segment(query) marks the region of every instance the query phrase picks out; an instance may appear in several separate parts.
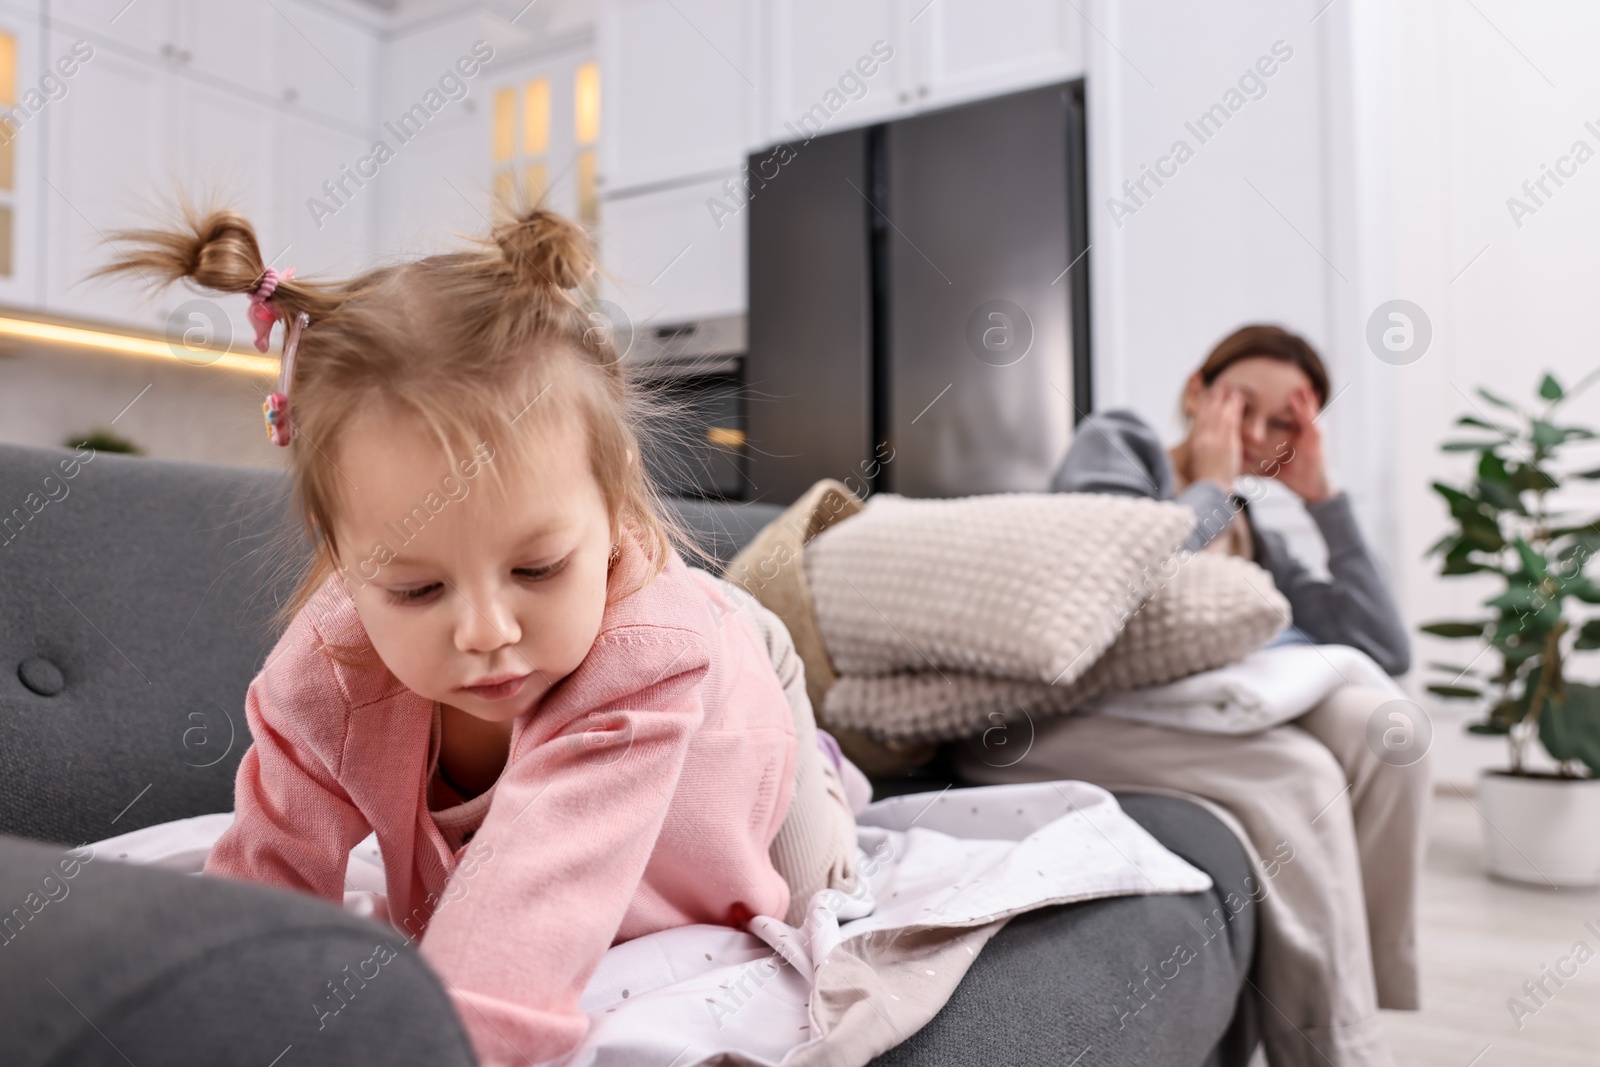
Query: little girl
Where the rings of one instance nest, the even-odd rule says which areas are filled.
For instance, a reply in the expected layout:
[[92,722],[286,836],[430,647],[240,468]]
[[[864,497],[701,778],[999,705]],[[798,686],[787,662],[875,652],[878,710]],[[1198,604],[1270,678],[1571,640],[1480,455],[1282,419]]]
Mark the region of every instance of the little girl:
[[541,1062],[567,1053],[586,1033],[579,993],[611,944],[689,923],[742,925],[755,916],[797,919],[815,889],[853,886],[854,823],[835,768],[820,754],[799,663],[783,625],[743,592],[682,562],[639,459],[636,401],[606,332],[593,328],[571,293],[594,272],[584,231],[549,212],[532,212],[495,228],[480,248],[375,270],[345,283],[312,283],[264,267],[251,225],[235,213],[190,216],[186,229],[124,234],[135,250],[114,268],[250,295],[260,351],[278,321],[286,325],[280,388],[265,404],[272,440],[287,447],[296,500],[315,552],[286,614],[288,626],[248,691],[246,714],[254,743],[237,770],[235,820],[211,852],[205,872],[303,890],[340,903],[349,850],[374,832],[386,867],[385,913],[442,975],[483,1065]]

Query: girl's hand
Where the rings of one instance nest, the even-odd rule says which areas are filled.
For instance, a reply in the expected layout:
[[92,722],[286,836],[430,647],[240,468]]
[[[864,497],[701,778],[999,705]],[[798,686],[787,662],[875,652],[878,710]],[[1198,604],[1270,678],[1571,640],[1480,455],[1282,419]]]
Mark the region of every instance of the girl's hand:
[[1242,461],[1241,425],[1244,406],[1244,395],[1236,389],[1220,384],[1202,391],[1197,405],[1189,439],[1190,476],[1193,481],[1211,480],[1230,492],[1241,473]]
[[1332,491],[1327,476],[1322,437],[1315,420],[1317,413],[1310,389],[1303,386],[1290,395],[1290,401],[1297,423],[1297,430],[1290,440],[1290,449],[1283,456],[1263,464],[1262,474],[1277,480],[1299,496],[1306,504],[1314,504],[1331,497]]

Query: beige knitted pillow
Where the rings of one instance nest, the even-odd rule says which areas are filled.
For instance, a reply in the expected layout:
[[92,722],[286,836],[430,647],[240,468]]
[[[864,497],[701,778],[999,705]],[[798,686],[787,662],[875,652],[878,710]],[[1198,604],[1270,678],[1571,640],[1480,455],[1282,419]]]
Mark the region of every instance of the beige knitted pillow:
[[927,763],[937,752],[932,744],[911,744],[873,739],[826,720],[822,713],[826,693],[837,677],[820,634],[801,562],[806,544],[820,532],[860,511],[864,503],[841,482],[822,478],[779,516],[755,535],[727,566],[722,577],[750,592],[759,603],[783,620],[804,667],[806,689],[819,726],[830,731],[851,761],[870,775],[891,775]]
[[1289,606],[1265,570],[1241,558],[1204,553],[1187,558],[1141,609],[1132,614],[1112,647],[1073,683],[1058,686],[960,671],[911,671],[872,676],[842,675],[825,695],[826,720],[880,738],[908,741],[941,741],[978,733],[1025,717],[1036,720],[1066,713],[1098,693],[1156,686],[1234,662],[1270,641],[1289,622]]
[[873,495],[860,513],[818,534],[806,547],[803,563],[821,637],[839,675],[883,675],[914,670],[965,671],[1043,683],[1070,684],[1088,670],[1117,637],[1124,618],[1146,598],[1138,591],[1194,527],[1194,512],[1183,505],[1125,496],[1047,493],[1011,493],[952,499],[912,499],[890,494]]

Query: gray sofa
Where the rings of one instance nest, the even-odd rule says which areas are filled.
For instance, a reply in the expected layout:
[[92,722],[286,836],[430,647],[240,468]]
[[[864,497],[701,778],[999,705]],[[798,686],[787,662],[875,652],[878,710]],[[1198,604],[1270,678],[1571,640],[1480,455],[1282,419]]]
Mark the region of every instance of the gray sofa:
[[[242,710],[245,691],[275,637],[268,621],[287,588],[298,548],[285,544],[286,485],[273,474],[97,454],[0,446],[0,989],[0,1062],[9,1065],[213,1064],[471,1067],[474,1057],[443,988],[416,953],[407,948],[331,1020],[312,1007],[345,968],[369,957],[386,930],[322,901],[273,889],[120,864],[107,855],[76,863],[63,849],[168,820],[231,809],[234,770],[249,742]],[[876,1061],[884,1065],[1243,1065],[1256,1044],[1246,981],[1255,943],[1254,913],[1248,908],[1170,982],[1152,975],[1250,873],[1244,853],[1228,831],[1200,807],[1162,796],[1122,796],[1124,808],[1170,848],[1213,875],[1215,891],[1184,896],[1128,897],[1047,909],[1014,920],[990,943],[939,1017]],[[675,505],[711,552],[725,562],[778,508],[681,502]],[[876,784],[883,794],[949,785],[925,773]]]

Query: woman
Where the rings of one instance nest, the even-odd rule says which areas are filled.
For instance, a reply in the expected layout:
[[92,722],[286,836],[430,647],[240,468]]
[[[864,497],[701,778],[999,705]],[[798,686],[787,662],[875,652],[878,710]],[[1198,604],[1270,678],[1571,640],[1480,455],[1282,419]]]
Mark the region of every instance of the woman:
[[[1191,733],[1106,717],[1072,716],[1041,726],[1026,757],[1010,766],[995,766],[974,749],[960,757],[963,776],[987,784],[1070,776],[1119,790],[1174,792],[1220,806],[1257,854],[1262,882],[1257,980],[1263,1041],[1272,1067],[1392,1064],[1377,1023],[1378,1008],[1416,1010],[1419,998],[1414,932],[1416,895],[1430,782],[1426,758],[1400,767],[1380,760],[1367,741],[1368,721],[1392,695],[1348,684],[1295,722],[1247,736]],[[1290,640],[1344,644],[1362,650],[1392,675],[1409,669],[1406,628],[1354,520],[1348,498],[1330,486],[1316,417],[1329,398],[1328,376],[1320,358],[1305,340],[1276,326],[1246,326],[1223,340],[1189,379],[1182,398],[1189,434],[1174,448],[1163,451],[1153,431],[1130,412],[1114,411],[1085,420],[1052,483],[1056,491],[1115,493],[1178,500],[1197,511],[1189,548],[1249,557],[1269,571],[1292,607]],[[1233,486],[1243,473],[1274,479],[1300,496],[1327,543],[1330,580],[1320,580],[1290,554],[1283,536],[1257,528]]]

